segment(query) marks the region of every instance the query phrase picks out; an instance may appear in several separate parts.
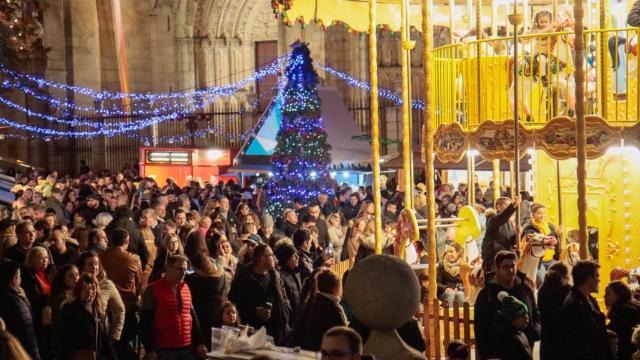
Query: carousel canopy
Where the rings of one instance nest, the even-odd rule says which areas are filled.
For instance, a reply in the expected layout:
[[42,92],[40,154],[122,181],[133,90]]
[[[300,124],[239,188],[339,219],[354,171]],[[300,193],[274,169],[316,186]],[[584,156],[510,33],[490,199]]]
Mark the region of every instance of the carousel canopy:
[[[369,28],[368,5],[368,0],[274,0],[272,4],[274,12],[286,23],[291,25],[297,23],[308,24],[314,22],[319,22],[326,26],[334,24],[343,24],[352,30],[358,32],[368,32]],[[395,32],[400,30],[401,11],[400,0],[377,0],[377,23]],[[492,6],[497,7],[497,19],[506,19],[506,13],[507,7],[512,9],[514,0],[482,0],[482,24],[488,26],[491,22]],[[433,25],[450,27],[450,19],[449,0],[434,0],[433,12],[430,17]],[[454,28],[467,30],[469,19],[466,9],[467,0],[457,0],[454,6]],[[422,30],[422,19],[421,0],[410,0],[409,18],[411,26],[418,30]],[[551,1],[545,0],[529,0],[528,5],[551,7]],[[471,28],[475,27],[475,6],[471,18]]]

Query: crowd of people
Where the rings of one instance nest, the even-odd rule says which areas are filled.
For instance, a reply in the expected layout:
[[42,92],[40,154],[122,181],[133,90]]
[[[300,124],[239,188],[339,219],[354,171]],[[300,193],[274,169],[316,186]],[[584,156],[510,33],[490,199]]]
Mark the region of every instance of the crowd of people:
[[[348,339],[367,339],[369,330],[355,319],[341,293],[349,272],[341,278],[329,267],[341,261],[356,263],[375,252],[373,193],[369,187],[352,188],[344,184],[307,202],[297,199],[275,219],[265,211],[267,198],[254,177],[244,189],[236,183],[201,184],[194,181],[183,187],[170,180],[163,187],[150,178],[140,178],[131,170],[97,173],[86,168],[78,178],[62,177],[55,171],[42,177],[37,172],[17,177],[13,207],[0,207],[0,312],[7,338],[12,337],[32,359],[139,359],[202,359],[211,348],[212,327],[265,328],[276,344],[325,353],[326,336],[336,331],[351,348],[363,347]],[[475,242],[477,258],[468,258],[469,248],[452,241],[450,230],[439,233],[437,280],[438,298],[449,304],[475,301],[475,326],[477,358],[529,359],[533,343],[542,339],[542,359],[599,359],[630,358],[636,348],[631,336],[640,319],[640,309],[624,282],[612,282],[607,288],[605,303],[609,310],[605,318],[590,294],[597,292],[598,268],[594,262],[572,262],[569,267],[556,240],[559,230],[545,220],[544,207],[520,196],[506,197],[491,183],[486,191],[475,188],[473,204],[484,231]],[[383,253],[392,254],[398,217],[405,196],[391,184],[383,190]],[[436,196],[438,217],[454,217],[469,202],[466,184],[438,184]],[[422,353],[426,348],[417,318],[396,330],[405,343]],[[538,238],[544,251],[528,274],[520,263]],[[408,245],[414,254],[411,263],[426,263],[426,247],[422,240]],[[469,346],[454,341],[447,349],[451,359],[467,359]],[[426,209],[425,187],[418,183],[415,203],[418,214]],[[462,267],[474,266],[471,286],[477,290],[474,296],[466,287]],[[429,279],[425,270],[417,274],[426,300]],[[513,223],[512,213],[526,205],[521,225]],[[613,333],[617,335],[616,349],[610,346]],[[562,352],[570,348],[574,355]]]

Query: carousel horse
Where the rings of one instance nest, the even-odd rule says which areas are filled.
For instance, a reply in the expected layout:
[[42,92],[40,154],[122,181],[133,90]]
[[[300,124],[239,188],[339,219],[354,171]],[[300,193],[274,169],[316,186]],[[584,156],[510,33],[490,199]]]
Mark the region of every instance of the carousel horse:
[[522,254],[518,261],[518,270],[526,275],[529,280],[536,282],[537,274],[541,260],[549,250],[553,250],[557,242],[557,238],[538,234],[528,234],[523,240],[521,248],[522,250]]
[[[560,98],[567,103],[559,113],[569,115],[575,110],[575,82],[573,72],[573,64],[572,47],[568,35],[561,35],[551,37],[551,50],[549,54],[538,53],[533,55],[527,54],[518,60],[515,76],[518,81],[518,86],[521,91],[519,100],[522,104],[527,121],[542,121],[537,116],[542,115],[546,117],[547,109],[548,94],[553,94],[556,90]],[[507,64],[509,74],[509,85],[508,96],[511,109],[520,104],[514,104],[514,75],[512,71],[515,59],[510,58]]]

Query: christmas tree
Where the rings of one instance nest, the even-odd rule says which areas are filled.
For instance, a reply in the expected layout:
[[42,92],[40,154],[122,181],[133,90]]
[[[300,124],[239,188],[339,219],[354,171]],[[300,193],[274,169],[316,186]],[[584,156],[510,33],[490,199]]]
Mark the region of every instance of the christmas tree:
[[321,192],[332,193],[332,181],[329,170],[331,160],[330,153],[331,148],[327,141],[327,135],[324,129],[321,114],[321,101],[318,95],[317,86],[318,76],[314,69],[308,46],[298,41],[292,45],[293,50],[290,56],[285,72],[287,83],[280,96],[282,111],[282,123],[277,135],[277,145],[272,158],[272,176],[267,187],[270,202],[267,211],[275,217],[281,217],[283,208],[292,208],[294,199],[298,198],[307,203],[314,201]]

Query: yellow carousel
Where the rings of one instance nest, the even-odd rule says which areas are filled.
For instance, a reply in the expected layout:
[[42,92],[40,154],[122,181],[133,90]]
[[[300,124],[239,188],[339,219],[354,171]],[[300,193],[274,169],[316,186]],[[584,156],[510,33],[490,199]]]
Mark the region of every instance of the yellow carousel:
[[[634,2],[585,1],[497,0],[469,0],[465,2],[428,0],[273,0],[274,12],[288,24],[318,22],[328,25],[341,21],[353,31],[368,32],[370,54],[372,153],[373,160],[377,250],[381,251],[380,167],[376,30],[381,24],[401,34],[404,169],[401,173],[403,189],[414,189],[411,138],[409,65],[415,43],[410,38],[411,27],[422,30],[423,53],[412,56],[423,56],[425,100],[423,137],[422,142],[426,177],[427,217],[420,225],[413,214],[413,191],[405,191],[404,226],[400,226],[396,254],[402,257],[406,242],[417,239],[418,228],[424,227],[428,233],[429,279],[436,279],[436,227],[433,158],[441,162],[457,162],[467,158],[469,189],[473,189],[476,156],[494,163],[494,179],[500,179],[500,162],[510,162],[512,189],[522,189],[519,160],[530,153],[535,200],[547,208],[549,221],[562,227],[561,242],[564,249],[578,249],[576,255],[583,259],[593,257],[600,262],[605,279],[616,266],[631,270],[640,267],[640,248],[632,242],[640,236],[640,222],[634,214],[640,213],[640,195],[634,190],[640,186],[640,125],[637,45],[639,28],[626,26],[626,16]],[[450,44],[432,49],[433,25],[447,26],[451,35]],[[465,236],[474,234],[476,225],[468,216],[460,216],[458,227]],[[436,282],[430,281],[428,294],[435,300]],[[432,334],[439,323],[433,322]]]

